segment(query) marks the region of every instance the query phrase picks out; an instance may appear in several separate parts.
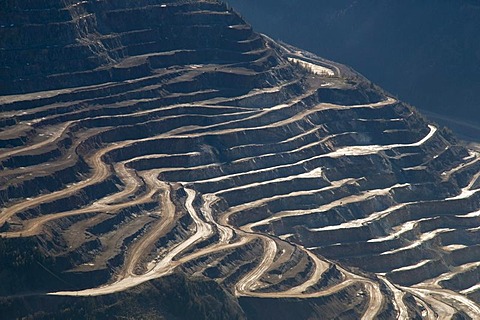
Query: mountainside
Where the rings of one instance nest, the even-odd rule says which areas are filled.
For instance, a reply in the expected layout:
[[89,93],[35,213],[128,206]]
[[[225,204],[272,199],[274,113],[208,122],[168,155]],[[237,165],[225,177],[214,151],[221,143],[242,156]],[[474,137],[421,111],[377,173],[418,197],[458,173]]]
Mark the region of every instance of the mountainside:
[[381,319],[442,318],[475,319],[480,313],[480,237],[480,153],[460,145],[449,131],[428,122],[414,109],[392,97],[353,70],[257,33],[236,13],[218,0],[168,0],[37,1],[9,0],[1,3],[2,20],[9,20],[0,30],[0,55],[4,63],[0,75],[0,312],[13,318],[68,319],[72,317],[150,319],[228,318],[233,319]]
[[[230,0],[229,2],[251,22],[258,31],[264,32],[273,38],[282,40],[330,59],[350,65],[376,83],[410,103],[436,114],[439,122],[444,122],[457,128],[468,139],[477,141],[480,134],[480,40],[478,33],[480,26],[480,2],[470,0],[444,1],[390,0],[381,1],[369,0],[306,0],[302,1],[270,0],[261,1],[251,0]],[[450,120],[458,120],[462,126]]]

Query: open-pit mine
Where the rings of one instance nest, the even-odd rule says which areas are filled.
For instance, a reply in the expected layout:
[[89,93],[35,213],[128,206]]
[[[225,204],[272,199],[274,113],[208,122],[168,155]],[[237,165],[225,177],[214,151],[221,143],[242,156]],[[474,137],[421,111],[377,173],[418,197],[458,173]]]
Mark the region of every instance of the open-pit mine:
[[232,8],[213,0],[137,0],[62,0],[4,0],[0,5],[0,278],[1,310],[13,318],[34,314],[34,307],[48,314],[47,303],[27,303],[36,299],[47,301],[90,299],[123,293],[180,273],[185,280],[215,285],[237,307],[241,319],[480,319],[480,153],[461,145],[450,132],[425,119],[413,108],[397,100],[349,68],[256,33]]

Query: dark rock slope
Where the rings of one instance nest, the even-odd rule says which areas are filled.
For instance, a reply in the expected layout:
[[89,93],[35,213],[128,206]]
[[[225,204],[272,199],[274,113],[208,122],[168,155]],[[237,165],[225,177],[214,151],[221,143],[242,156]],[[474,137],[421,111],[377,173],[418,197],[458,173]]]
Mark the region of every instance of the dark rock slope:
[[[182,287],[195,287],[192,296],[212,290],[211,299],[185,299],[191,308],[198,301],[199,316],[209,317],[203,308],[218,307],[218,296],[227,301],[222,313],[255,319],[324,318],[475,318],[480,312],[479,264],[480,154],[458,144],[449,132],[427,122],[414,110],[391,97],[352,70],[255,33],[236,13],[217,1],[30,1],[10,0],[2,3],[2,18],[9,21],[1,31],[2,67],[0,93],[0,248],[2,309],[18,317],[36,313],[28,308],[19,313],[15,298],[52,314],[40,300],[64,307],[65,296],[110,296],[77,302],[82,310],[96,309],[90,303],[101,303],[110,317],[114,301],[129,299],[132,290],[145,282],[181,272]],[[151,317],[182,317],[160,306]],[[116,312],[127,316],[124,302]]]

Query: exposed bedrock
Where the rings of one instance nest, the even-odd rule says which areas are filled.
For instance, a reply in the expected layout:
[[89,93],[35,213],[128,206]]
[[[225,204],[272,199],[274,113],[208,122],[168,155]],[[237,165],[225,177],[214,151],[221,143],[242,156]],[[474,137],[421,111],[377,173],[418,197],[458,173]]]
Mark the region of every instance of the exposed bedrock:
[[[198,305],[206,317],[216,318],[199,304],[215,296],[198,297],[207,287],[239,308],[238,318],[267,319],[311,318],[380,319],[479,317],[480,153],[459,143],[449,132],[424,119],[414,108],[398,101],[349,68],[258,34],[232,9],[215,0],[26,1],[12,0],[1,2],[0,55],[0,236],[1,292],[4,296],[38,292],[77,297],[104,295],[120,298],[135,292],[155,292],[151,299],[177,294],[173,284],[160,293],[153,288],[182,271],[184,279],[175,278],[188,292],[188,306]],[[216,301],[206,302],[206,306],[218,306]]]

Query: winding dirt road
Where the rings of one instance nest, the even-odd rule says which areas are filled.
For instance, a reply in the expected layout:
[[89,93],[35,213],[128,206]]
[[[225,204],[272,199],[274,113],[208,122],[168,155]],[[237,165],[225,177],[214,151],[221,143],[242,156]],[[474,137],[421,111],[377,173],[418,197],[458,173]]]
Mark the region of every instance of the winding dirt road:
[[[38,235],[46,223],[58,219],[77,215],[116,211],[151,202],[159,205],[153,213],[158,219],[149,221],[125,251],[125,261],[118,272],[114,281],[103,286],[79,291],[54,292],[50,295],[82,296],[102,295],[126,290],[147,281],[167,275],[183,264],[201,257],[208,258],[223,251],[237,249],[251,243],[263,243],[263,254],[255,260],[255,267],[241,274],[233,289],[236,295],[263,298],[313,298],[333,295],[353,285],[362,285],[360,296],[365,296],[366,307],[361,319],[376,319],[387,301],[393,303],[398,319],[405,320],[409,318],[409,307],[404,299],[406,293],[412,294],[425,309],[426,319],[449,318],[460,309],[473,318],[480,313],[478,305],[460,294],[437,288],[403,287],[391,282],[386,276],[365,275],[361,276],[336,265],[342,276],[340,282],[317,291],[315,287],[321,282],[332,262],[325,260],[300,244],[281,240],[289,237],[254,232],[256,227],[266,227],[287,217],[298,217],[364,203],[377,198],[388,198],[398,189],[410,187],[409,183],[398,183],[388,187],[371,188],[304,210],[300,207],[282,211],[271,210],[264,216],[238,227],[229,224],[229,217],[247,209],[267,207],[269,203],[278,200],[287,202],[292,198],[324,193],[331,194],[338,190],[358,186],[364,177],[341,176],[333,182],[327,179],[325,173],[328,168],[310,168],[315,160],[323,158],[335,159],[371,155],[404,148],[422,147],[438,133],[436,126],[428,125],[428,132],[413,143],[366,144],[366,140],[355,145],[355,128],[345,133],[352,136],[342,140],[344,132],[330,133],[324,126],[332,125],[312,120],[324,110],[334,109],[377,114],[398,101],[389,97],[379,102],[354,105],[340,105],[321,103],[306,106],[305,102],[317,94],[315,88],[308,88],[298,97],[263,108],[234,107],[243,99],[261,100],[262,94],[281,93],[291,82],[260,91],[255,90],[238,98],[235,103],[227,98],[218,98],[212,106],[205,102],[199,103],[202,107],[238,109],[219,114],[203,114],[204,125],[193,124],[180,127],[164,133],[142,139],[122,141],[105,145],[86,159],[92,170],[91,177],[58,191],[32,198],[3,209],[0,215],[0,226],[15,215],[39,205],[70,196],[89,186],[103,181],[111,175],[116,175],[124,184],[120,190],[79,209],[42,215],[34,219],[22,221],[24,228],[20,231],[0,233],[5,237],[20,237]],[[242,135],[263,133],[266,129],[297,132],[304,121],[309,131],[281,135],[280,143],[294,146],[282,152],[280,156],[299,155],[291,160],[275,162],[275,166],[255,165],[257,151],[242,158],[237,156],[229,169],[222,161],[220,155],[208,148],[211,140],[223,144],[226,136],[242,141]],[[107,164],[103,160],[108,153],[140,142],[168,139],[173,143],[193,138],[201,145],[170,153],[166,150],[153,151],[115,164]],[[275,259],[292,247],[303,251],[297,269],[306,270],[295,286],[279,282],[274,284],[283,288],[272,292],[267,292],[269,283],[262,283],[262,277],[268,276],[270,271],[280,270],[279,263]],[[228,193],[236,192],[242,197],[242,192],[271,185],[274,189],[278,183],[289,184],[303,179],[318,179],[330,184],[314,190],[300,188],[272,195],[248,198],[236,205],[225,205],[218,213],[217,204],[221,207]],[[386,205],[374,203],[380,208],[367,216],[344,220],[321,227],[304,227],[310,233],[342,229],[364,228],[411,203]],[[284,47],[288,57],[309,67],[318,62],[316,72],[327,72],[329,77],[340,76],[341,69]],[[379,242],[394,241],[405,233],[415,231],[422,218],[392,226],[389,234],[370,239],[367,243],[380,246]],[[167,163],[168,168],[135,171],[127,167],[137,161],[168,156],[184,160],[188,164]],[[55,143],[68,129],[73,122],[67,122],[46,140],[2,154],[0,159],[26,152]],[[174,229],[181,215],[189,215],[189,229],[177,235],[161,253],[155,249],[156,242]],[[392,254],[400,250],[411,249],[436,238],[440,233],[454,229],[438,229],[429,233],[424,233],[402,246],[382,253]],[[197,193],[196,185],[241,181],[244,177],[247,182],[204,194]],[[449,170],[444,171],[446,180],[479,162],[478,154]],[[457,199],[468,198],[475,194],[480,173],[476,173]],[[274,175],[278,170],[293,168],[303,168],[302,174]],[[161,181],[162,174],[182,171],[179,180]],[[115,117],[147,115],[161,109],[153,109]],[[261,180],[249,179],[254,174],[271,174],[274,178]],[[194,170],[205,170],[205,176],[194,181]],[[269,157],[276,156],[271,150],[261,156],[267,165]],[[398,127],[398,118],[394,118],[387,128]],[[172,105],[163,109],[186,108],[190,106]],[[206,152],[214,161],[199,158]],[[153,255],[158,255],[146,265],[146,259]],[[182,190],[185,194],[177,197],[175,190]],[[176,116],[168,115],[163,119],[174,120]],[[318,139],[312,142],[310,134],[315,134]],[[385,294],[385,286],[391,290],[391,295]],[[209,266],[199,266],[200,273]],[[249,147],[241,144],[231,148]],[[238,169],[245,163],[245,170]],[[233,106],[221,106],[222,102]]]

